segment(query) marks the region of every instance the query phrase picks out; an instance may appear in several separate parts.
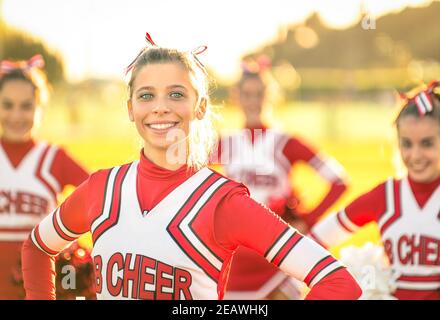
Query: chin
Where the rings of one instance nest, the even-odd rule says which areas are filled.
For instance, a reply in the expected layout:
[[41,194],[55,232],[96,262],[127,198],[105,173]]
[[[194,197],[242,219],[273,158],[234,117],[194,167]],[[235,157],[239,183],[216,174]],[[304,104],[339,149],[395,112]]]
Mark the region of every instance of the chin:
[[423,183],[427,183],[431,182],[436,179],[437,176],[438,178],[438,175],[436,176],[432,174],[426,173],[413,174],[415,173],[411,174],[410,175],[411,179],[416,182]]
[[7,140],[14,142],[23,142],[27,140],[28,139],[28,135],[26,134],[10,134],[8,135],[4,135],[4,138],[5,136]]

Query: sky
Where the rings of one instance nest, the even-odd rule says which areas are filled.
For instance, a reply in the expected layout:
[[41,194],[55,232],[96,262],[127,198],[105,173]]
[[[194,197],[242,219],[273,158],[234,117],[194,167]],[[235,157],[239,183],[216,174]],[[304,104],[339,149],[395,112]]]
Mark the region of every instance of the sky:
[[240,61],[242,56],[277,38],[288,25],[301,23],[314,12],[318,12],[324,23],[331,27],[342,28],[358,23],[361,5],[368,14],[374,18],[389,12],[402,10],[405,6],[424,5],[429,4],[432,0],[277,0],[155,0],[112,0],[3,0],[2,16],[9,24],[45,41],[50,49],[62,55],[64,59],[68,80],[77,81],[89,77],[106,77],[119,78],[123,76],[123,70],[145,45],[144,37],[147,30],[152,36],[154,41],[160,46],[173,47],[183,50],[190,50],[200,45],[208,45],[208,50],[199,58],[221,78],[231,78],[238,74]]

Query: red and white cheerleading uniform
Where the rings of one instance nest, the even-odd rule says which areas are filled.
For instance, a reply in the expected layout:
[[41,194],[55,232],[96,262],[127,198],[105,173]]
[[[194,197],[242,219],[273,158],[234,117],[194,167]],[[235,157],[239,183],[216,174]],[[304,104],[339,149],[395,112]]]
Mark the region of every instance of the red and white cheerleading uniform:
[[19,261],[22,242],[27,239],[31,230],[50,212],[57,206],[57,194],[61,192],[67,184],[78,185],[87,178],[87,173],[67,155],[65,151],[59,147],[42,142],[36,142],[32,140],[22,143],[11,143],[1,139],[0,148],[0,299],[20,299],[21,286],[14,285],[14,277],[19,270]]
[[250,198],[245,187],[207,168],[191,173],[185,165],[176,171],[166,170],[155,165],[142,154],[140,161],[96,172],[85,182],[55,211],[47,217],[35,228],[23,247],[23,274],[28,299],[54,299],[53,268],[51,255],[55,255],[81,234],[91,230],[94,244],[93,256],[96,279],[97,299],[221,299],[226,285],[232,256],[238,245],[243,245],[253,249],[291,275],[306,282],[312,289],[309,298],[342,298],[357,299],[360,294],[358,285],[344,267],[324,249],[289,226],[277,216]]
[[430,183],[417,183],[407,177],[401,180],[389,179],[354,201],[344,210],[323,219],[312,229],[311,236],[328,248],[340,243],[349,237],[362,226],[371,221],[376,221],[380,229],[381,238],[392,269],[395,273],[397,289],[394,295],[399,299],[440,299],[440,177]]
[[[243,183],[248,187],[252,198],[268,207],[287,221],[290,217],[286,216],[284,210],[288,201],[290,206],[297,206],[299,202],[289,180],[292,166],[300,161],[309,165],[329,183],[330,187],[327,194],[316,208],[307,214],[301,213],[298,207],[292,209],[310,226],[339,198],[346,188],[343,178],[344,173],[342,168],[332,159],[322,154],[318,154],[314,149],[298,139],[275,130],[263,128],[248,128],[222,138],[218,148],[217,160],[223,167],[227,177]],[[226,297],[228,299],[262,299],[282,283],[289,282],[288,276],[251,250],[240,247],[233,259]],[[295,281],[290,287],[295,288]]]

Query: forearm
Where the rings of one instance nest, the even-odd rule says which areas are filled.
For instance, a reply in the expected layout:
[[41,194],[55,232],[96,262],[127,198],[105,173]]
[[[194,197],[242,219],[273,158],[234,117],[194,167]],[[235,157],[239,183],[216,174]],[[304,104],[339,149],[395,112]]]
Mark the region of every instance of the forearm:
[[26,292],[26,299],[37,300],[53,300],[56,298],[55,291],[55,259],[42,251],[35,246],[29,237],[24,243],[22,249],[22,269],[24,285]]
[[341,182],[337,183],[333,183],[330,188],[330,189],[321,202],[308,214],[303,217],[305,221],[309,227],[309,228],[313,226],[326,211],[338,200],[345,191],[347,189],[347,185]]
[[313,287],[307,296],[305,300],[357,300],[362,294],[362,290],[357,282],[349,272],[344,268],[340,268],[327,276],[313,286]]

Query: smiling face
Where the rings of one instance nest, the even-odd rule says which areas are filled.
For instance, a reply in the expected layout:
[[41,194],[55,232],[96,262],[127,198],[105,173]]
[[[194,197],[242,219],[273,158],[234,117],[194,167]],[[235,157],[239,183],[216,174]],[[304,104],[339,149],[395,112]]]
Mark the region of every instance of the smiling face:
[[20,142],[27,141],[31,136],[31,130],[34,125],[34,121],[37,101],[35,94],[35,89],[30,82],[23,80],[10,80],[5,82],[4,82],[0,90],[0,123],[3,133],[2,137],[7,140],[13,142]]
[[404,163],[408,170],[409,176],[416,182],[428,183],[434,180],[440,176],[440,126],[434,118],[426,116],[422,118],[410,115],[400,119],[398,125],[398,131],[400,151]]
[[261,78],[257,77],[250,77],[243,80],[239,88],[239,102],[242,109],[246,118],[247,124],[251,126],[260,124],[261,120],[261,115],[263,110],[263,106],[265,102],[266,94],[266,88]]
[[132,94],[128,104],[128,109],[130,120],[134,122],[138,131],[144,142],[144,150],[155,150],[161,152],[165,152],[168,147],[175,142],[167,140],[167,135],[173,130],[179,129],[183,137],[188,136],[191,121],[202,116],[195,110],[197,109],[198,97],[190,78],[190,74],[179,62],[168,62],[164,63],[154,63],[143,66],[138,72],[132,86]]

